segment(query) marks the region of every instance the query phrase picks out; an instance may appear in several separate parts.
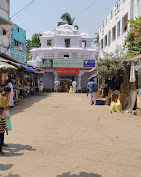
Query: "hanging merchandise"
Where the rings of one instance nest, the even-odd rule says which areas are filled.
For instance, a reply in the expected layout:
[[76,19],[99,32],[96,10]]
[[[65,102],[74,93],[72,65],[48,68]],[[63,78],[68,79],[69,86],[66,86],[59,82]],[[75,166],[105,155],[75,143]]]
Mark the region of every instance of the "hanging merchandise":
[[8,77],[7,73],[1,73],[0,78],[0,85],[3,85],[6,81],[8,78]]

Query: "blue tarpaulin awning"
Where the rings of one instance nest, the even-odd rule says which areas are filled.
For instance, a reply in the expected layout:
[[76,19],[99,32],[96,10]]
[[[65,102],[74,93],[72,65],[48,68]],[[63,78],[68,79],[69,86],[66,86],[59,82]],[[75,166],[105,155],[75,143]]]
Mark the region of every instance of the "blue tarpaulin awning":
[[26,67],[26,70],[30,72],[35,72],[35,69],[34,69],[30,67],[25,64],[22,64],[22,66]]

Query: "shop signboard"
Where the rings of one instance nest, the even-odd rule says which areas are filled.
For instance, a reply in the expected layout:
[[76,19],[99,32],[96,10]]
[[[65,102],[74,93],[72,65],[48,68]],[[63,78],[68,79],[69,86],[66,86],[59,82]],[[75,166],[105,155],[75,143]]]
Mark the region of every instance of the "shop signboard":
[[47,68],[91,68],[95,67],[95,60],[79,59],[42,59],[42,65],[40,66]]
[[90,67],[91,68],[95,67],[95,60],[84,60],[84,67],[89,68]]
[[95,60],[78,59],[53,59],[53,67],[58,68],[90,68],[95,67]]
[[80,68],[57,68],[57,74],[79,74],[80,72]]
[[53,67],[60,68],[83,68],[83,60],[81,59],[54,59],[53,62]]
[[42,59],[42,65],[40,66],[47,68],[53,68],[53,59]]

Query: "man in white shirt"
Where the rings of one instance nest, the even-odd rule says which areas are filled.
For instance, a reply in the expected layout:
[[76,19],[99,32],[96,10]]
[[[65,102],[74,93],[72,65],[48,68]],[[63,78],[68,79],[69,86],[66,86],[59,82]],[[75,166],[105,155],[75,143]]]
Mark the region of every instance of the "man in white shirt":
[[60,84],[60,82],[56,80],[55,82],[54,80],[54,92],[58,92]]
[[10,100],[9,105],[12,109],[14,105],[13,96],[13,84],[11,83],[11,79],[8,79],[8,85],[7,86],[11,88],[10,96]]
[[74,93],[76,93],[77,83],[78,82],[74,81],[72,82],[73,92]]

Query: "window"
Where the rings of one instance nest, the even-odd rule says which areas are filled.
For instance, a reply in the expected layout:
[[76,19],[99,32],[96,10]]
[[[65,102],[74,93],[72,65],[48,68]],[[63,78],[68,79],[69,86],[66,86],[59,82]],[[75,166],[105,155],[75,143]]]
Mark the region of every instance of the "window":
[[14,50],[18,51],[23,52],[24,46],[24,44],[19,42],[19,41],[14,40]]
[[19,32],[19,28],[17,28],[18,33]]
[[116,27],[115,25],[112,29],[112,40],[115,40],[116,38]]
[[82,48],[86,48],[86,41],[82,41]]
[[117,24],[117,37],[121,36],[120,35],[120,20]]
[[64,55],[64,59],[69,59],[69,55]]
[[111,31],[109,31],[108,36],[108,44],[110,47],[111,39]]
[[122,31],[123,33],[127,31],[128,27],[127,20],[128,22],[128,12],[122,19]]
[[51,40],[47,40],[47,46],[52,46],[52,41]]
[[103,49],[103,38],[101,41],[101,49]]
[[105,37],[105,48],[107,45],[107,34]]
[[3,30],[3,35],[6,35],[6,30]]
[[65,46],[66,48],[70,47],[70,39],[65,39]]

